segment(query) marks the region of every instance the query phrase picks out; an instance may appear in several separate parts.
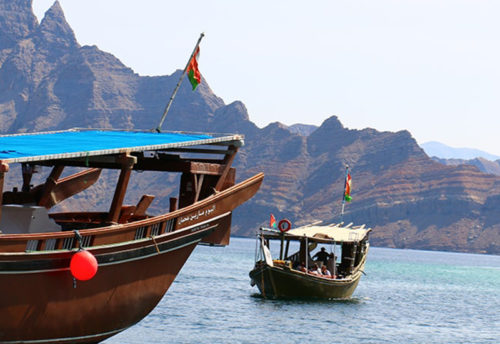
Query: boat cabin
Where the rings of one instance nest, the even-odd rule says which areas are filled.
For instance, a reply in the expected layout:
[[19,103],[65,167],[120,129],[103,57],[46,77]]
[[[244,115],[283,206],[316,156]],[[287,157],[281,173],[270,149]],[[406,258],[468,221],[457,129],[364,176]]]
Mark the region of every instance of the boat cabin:
[[[261,245],[257,245],[256,256],[256,264],[260,261],[272,266],[284,266],[295,271],[309,272],[313,271],[313,267],[321,269],[324,264],[333,278],[339,279],[349,277],[358,266],[364,261],[368,248],[368,235],[371,230],[364,225],[352,227],[352,224],[335,223],[328,225],[311,225],[297,228],[284,232],[269,228],[261,228],[257,239]],[[271,252],[271,244],[274,240],[276,247],[274,258]]]

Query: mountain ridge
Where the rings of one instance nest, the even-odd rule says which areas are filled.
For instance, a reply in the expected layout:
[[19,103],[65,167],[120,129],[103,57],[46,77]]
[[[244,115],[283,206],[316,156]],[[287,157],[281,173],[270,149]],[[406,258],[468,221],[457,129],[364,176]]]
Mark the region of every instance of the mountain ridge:
[[499,160],[500,156],[495,155],[478,149],[464,147],[460,148],[452,147],[436,141],[431,141],[419,144],[430,157],[436,157],[442,159],[456,159],[469,160],[477,158],[481,158],[486,159],[492,161]]
[[[163,129],[206,132],[232,132],[245,134],[245,146],[240,149],[234,164],[238,181],[263,170],[266,175],[260,193],[236,210],[233,219],[234,235],[253,236],[256,229],[266,223],[271,212],[279,219],[287,217],[296,225],[321,220],[338,222],[340,218],[340,202],[343,192],[345,165],[349,164],[353,181],[353,201],[345,206],[344,222],[364,223],[373,228],[371,242],[379,246],[500,254],[500,220],[497,215],[500,204],[500,177],[483,173],[476,167],[467,165],[447,166],[430,159],[408,131],[382,132],[369,128],[359,130],[345,128],[336,116],[328,117],[318,128],[299,125],[287,126],[278,122],[259,128],[251,121],[245,105],[240,100],[227,104],[212,92],[207,80],[203,79],[194,93],[186,82],[180,88]],[[0,25],[0,133],[12,133],[66,129],[70,127],[94,127],[128,129],[151,129],[156,127],[168,97],[178,81],[181,71],[165,76],[141,77],[114,56],[93,46],[79,46],[57,0],[39,24],[33,14],[30,0],[0,1],[0,17],[6,25]],[[125,201],[135,204],[140,191],[158,195],[150,210],[168,209],[168,199],[178,191],[173,187],[163,185],[165,180],[149,175],[133,175]],[[97,207],[109,204],[111,192],[105,175],[103,183],[95,185],[77,198],[61,205],[62,207],[86,204]]]
[[491,161],[480,157],[479,158],[464,160],[466,159],[441,159],[436,157],[432,157],[432,159],[442,164],[455,166],[460,165],[471,165],[476,167],[482,172],[490,174],[499,175],[500,177],[500,159],[495,161]]

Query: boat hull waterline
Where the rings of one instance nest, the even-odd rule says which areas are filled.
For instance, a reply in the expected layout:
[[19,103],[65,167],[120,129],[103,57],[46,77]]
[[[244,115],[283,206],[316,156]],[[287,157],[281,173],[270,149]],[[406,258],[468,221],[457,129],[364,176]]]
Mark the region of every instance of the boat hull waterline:
[[359,271],[351,276],[347,279],[334,279],[327,277],[316,276],[311,274],[281,267],[270,266],[263,264],[250,272],[250,277],[252,281],[258,288],[262,296],[266,298],[277,299],[299,299],[297,298],[312,299],[318,298],[325,299],[343,299],[350,298],[354,292],[361,278],[364,262],[360,267]]

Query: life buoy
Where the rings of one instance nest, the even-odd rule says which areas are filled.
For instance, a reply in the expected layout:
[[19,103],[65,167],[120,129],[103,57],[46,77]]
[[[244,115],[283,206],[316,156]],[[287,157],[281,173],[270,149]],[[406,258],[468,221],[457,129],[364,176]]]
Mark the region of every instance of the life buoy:
[[279,230],[283,233],[289,231],[291,227],[291,223],[288,219],[284,219],[280,221],[278,225]]

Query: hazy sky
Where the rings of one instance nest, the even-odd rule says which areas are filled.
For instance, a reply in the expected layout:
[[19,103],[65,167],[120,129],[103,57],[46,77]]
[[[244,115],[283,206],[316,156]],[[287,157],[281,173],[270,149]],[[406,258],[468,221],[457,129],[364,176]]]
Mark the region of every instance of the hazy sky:
[[[200,70],[215,94],[228,103],[240,99],[247,107],[251,121],[262,127],[276,120],[286,124],[303,123],[319,125],[331,115],[337,115],[345,126],[354,129],[370,127],[383,131],[409,130],[418,142],[439,141],[451,146],[477,148],[500,156],[500,1],[472,0],[362,0],[336,1],[254,0],[250,1],[220,0],[173,1],[145,0],[59,0],[67,19],[81,45],[94,45],[116,56],[125,64],[141,75],[166,75],[183,68],[201,32],[206,34],[201,45]],[[40,21],[45,11],[52,5],[53,0],[33,0],[35,13]]]

